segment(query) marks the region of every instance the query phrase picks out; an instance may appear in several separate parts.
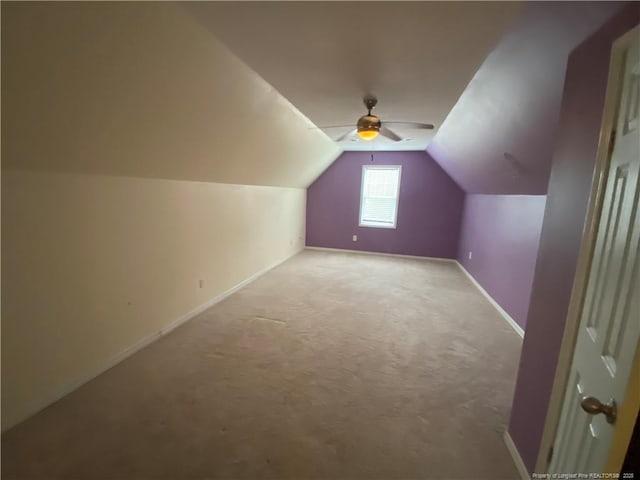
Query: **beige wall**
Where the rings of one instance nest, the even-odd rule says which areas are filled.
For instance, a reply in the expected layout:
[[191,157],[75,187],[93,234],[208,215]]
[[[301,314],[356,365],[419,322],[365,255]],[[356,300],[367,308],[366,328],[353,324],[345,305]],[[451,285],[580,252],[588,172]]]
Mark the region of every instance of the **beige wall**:
[[2,424],[6,429],[61,396],[204,303],[301,249],[304,241],[305,187],[337,157],[339,149],[284,98],[233,55],[181,7],[165,3],[12,3],[2,2]]
[[301,189],[233,185],[117,177],[4,171],[2,175],[2,420],[5,428],[28,416],[95,372],[130,347],[164,328],[200,305],[256,273],[294,254],[304,246],[305,191]]

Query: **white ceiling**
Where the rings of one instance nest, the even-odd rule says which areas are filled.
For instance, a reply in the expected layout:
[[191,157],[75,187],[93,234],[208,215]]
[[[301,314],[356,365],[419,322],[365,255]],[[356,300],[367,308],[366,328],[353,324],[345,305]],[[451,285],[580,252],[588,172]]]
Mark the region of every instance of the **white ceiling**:
[[[395,142],[379,137],[372,142],[344,140],[339,146],[345,150],[424,150],[484,60],[496,44],[520,8],[518,2],[225,2],[199,2],[181,4],[205,27],[291,102],[316,125],[355,125],[358,117],[365,113],[362,96],[370,92],[378,97],[379,103],[374,112],[383,120],[434,123],[437,129],[430,131],[393,127],[396,133],[412,140]],[[324,130],[331,138],[336,139],[354,127],[345,127]]]

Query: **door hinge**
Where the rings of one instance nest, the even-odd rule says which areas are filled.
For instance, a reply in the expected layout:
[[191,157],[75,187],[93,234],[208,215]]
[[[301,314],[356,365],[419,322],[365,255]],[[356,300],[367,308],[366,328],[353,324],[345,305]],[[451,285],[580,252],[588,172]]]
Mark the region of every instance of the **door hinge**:
[[608,148],[608,152],[609,156],[611,155],[614,149],[616,137],[616,130],[612,130],[610,136]]

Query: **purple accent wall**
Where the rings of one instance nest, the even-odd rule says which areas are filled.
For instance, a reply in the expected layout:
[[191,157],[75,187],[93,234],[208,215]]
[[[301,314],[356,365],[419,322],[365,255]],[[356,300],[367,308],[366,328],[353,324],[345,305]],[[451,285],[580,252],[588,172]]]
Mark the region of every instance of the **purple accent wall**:
[[427,151],[467,193],[500,194],[546,194],[562,95],[567,55],[588,36],[595,31],[624,6],[624,2],[580,1],[524,2],[521,13],[483,63],[427,147]]
[[533,471],[538,454],[570,298],[591,186],[605,94],[611,46],[613,41],[638,23],[640,16],[638,4],[631,4],[614,17],[570,54],[569,58],[543,223],[538,261],[536,267],[526,332],[523,345],[509,431],[529,471]]
[[[466,195],[462,224],[458,260],[492,297],[521,327],[525,328],[541,232],[546,196],[514,195],[487,195],[470,194]],[[467,257],[471,250],[472,258]]]
[[[373,152],[374,162],[370,161],[372,152],[345,152],[307,189],[307,206],[306,245],[313,246],[433,257],[452,258],[457,257],[460,224],[464,200],[464,193],[426,152]],[[362,165],[377,165],[402,165],[402,172],[396,229],[358,227]],[[351,241],[354,234],[358,236],[357,242]]]

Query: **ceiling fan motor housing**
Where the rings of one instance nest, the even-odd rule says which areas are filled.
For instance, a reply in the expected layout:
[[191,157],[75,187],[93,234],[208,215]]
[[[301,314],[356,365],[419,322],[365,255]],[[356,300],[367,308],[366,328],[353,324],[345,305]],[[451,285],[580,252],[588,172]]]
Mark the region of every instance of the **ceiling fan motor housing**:
[[381,121],[377,116],[373,115],[364,115],[358,119],[357,126],[358,131],[379,131],[381,127]]

